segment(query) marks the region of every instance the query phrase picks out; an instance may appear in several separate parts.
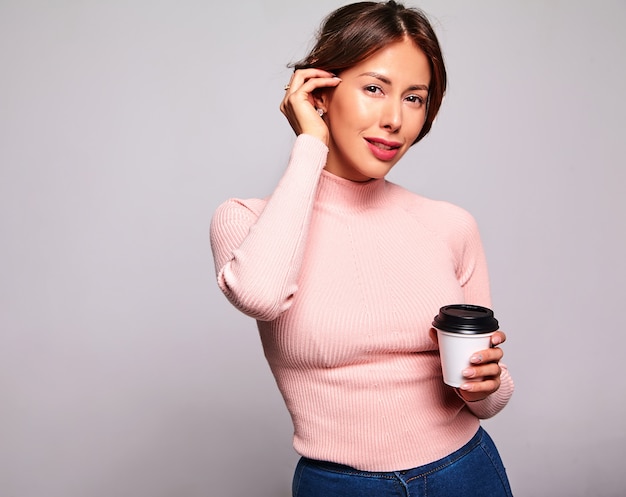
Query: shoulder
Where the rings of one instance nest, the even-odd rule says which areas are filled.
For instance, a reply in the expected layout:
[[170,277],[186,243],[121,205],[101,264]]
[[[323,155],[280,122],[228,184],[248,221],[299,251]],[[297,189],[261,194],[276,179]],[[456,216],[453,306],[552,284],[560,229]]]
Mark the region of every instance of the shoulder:
[[412,192],[395,184],[389,184],[397,206],[405,211],[413,221],[434,238],[440,240],[451,252],[457,261],[461,261],[472,247],[481,247],[481,238],[478,225],[473,215],[465,209],[447,201],[432,199]]
[[211,221],[211,233],[215,234],[224,230],[229,230],[234,227],[249,228],[257,219],[263,210],[267,202],[267,199],[253,198],[246,199],[234,198],[230,198],[218,206],[214,212]]
[[246,216],[251,215],[258,216],[263,210],[267,202],[267,199],[257,198],[239,199],[241,198],[231,198],[228,199],[218,206],[214,213],[213,217],[215,218],[235,216]]
[[462,207],[447,201],[434,199],[423,196],[410,191],[405,188],[394,183],[388,182],[389,189],[397,205],[408,212],[422,223],[437,231],[447,230],[456,228],[461,229],[466,228],[475,229],[476,223],[475,219],[471,213]]

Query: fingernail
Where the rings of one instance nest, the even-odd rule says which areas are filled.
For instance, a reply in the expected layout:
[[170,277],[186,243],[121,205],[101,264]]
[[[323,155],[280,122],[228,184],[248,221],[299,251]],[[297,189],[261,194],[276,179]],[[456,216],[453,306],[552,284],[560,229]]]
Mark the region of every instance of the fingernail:
[[467,368],[462,371],[462,375],[467,378],[469,378],[473,377],[475,373],[473,369],[471,368]]
[[500,336],[494,336],[491,341],[493,345],[497,345],[501,343],[501,339]]
[[465,383],[460,386],[461,391],[462,390],[466,390],[467,391],[471,390],[471,384],[469,383]]
[[482,360],[482,355],[480,354],[475,354],[470,358],[470,362],[476,364],[481,362]]

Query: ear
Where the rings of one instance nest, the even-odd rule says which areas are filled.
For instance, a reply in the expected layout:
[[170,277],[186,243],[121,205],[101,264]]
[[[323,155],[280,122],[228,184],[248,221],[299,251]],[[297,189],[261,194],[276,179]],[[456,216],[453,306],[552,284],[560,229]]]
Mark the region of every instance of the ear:
[[316,109],[320,109],[326,112],[327,110],[329,97],[327,89],[322,88],[313,91],[312,96],[314,101],[314,105]]

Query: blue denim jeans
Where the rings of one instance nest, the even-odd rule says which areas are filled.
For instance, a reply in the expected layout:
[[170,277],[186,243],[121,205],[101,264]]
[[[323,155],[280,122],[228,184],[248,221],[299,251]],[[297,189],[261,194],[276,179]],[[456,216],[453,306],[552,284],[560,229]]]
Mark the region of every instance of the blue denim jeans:
[[348,466],[327,462],[301,458],[296,468],[293,481],[293,497],[466,497],[513,497],[502,461],[492,440],[483,429],[479,428],[478,432],[465,446],[444,458],[426,465],[404,471],[384,472],[370,472],[360,471]]

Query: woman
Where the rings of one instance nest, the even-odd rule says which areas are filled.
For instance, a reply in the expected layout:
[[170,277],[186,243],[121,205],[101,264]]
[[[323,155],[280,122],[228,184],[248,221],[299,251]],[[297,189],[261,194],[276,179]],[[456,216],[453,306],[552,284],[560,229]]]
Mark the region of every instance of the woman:
[[220,289],[235,306],[257,320],[265,354],[294,423],[294,447],[301,456],[293,481],[294,497],[418,495],[441,496],[511,496],[505,472],[493,442],[480,426],[479,419],[493,416],[507,404],[514,386],[501,358],[505,335],[499,331],[492,338],[493,347],[476,354],[464,374],[468,381],[458,390],[445,386],[430,323],[442,305],[462,302],[490,306],[487,267],[476,223],[466,211],[450,204],[421,197],[385,180],[385,176],[411,146],[426,136],[442,102],[447,77],[438,41],[426,17],[420,11],[392,2],[358,2],[338,9],[325,19],[313,51],[296,67],[280,107],[297,135],[286,171],[269,199],[228,200],[218,208],[211,223],[211,240]]

